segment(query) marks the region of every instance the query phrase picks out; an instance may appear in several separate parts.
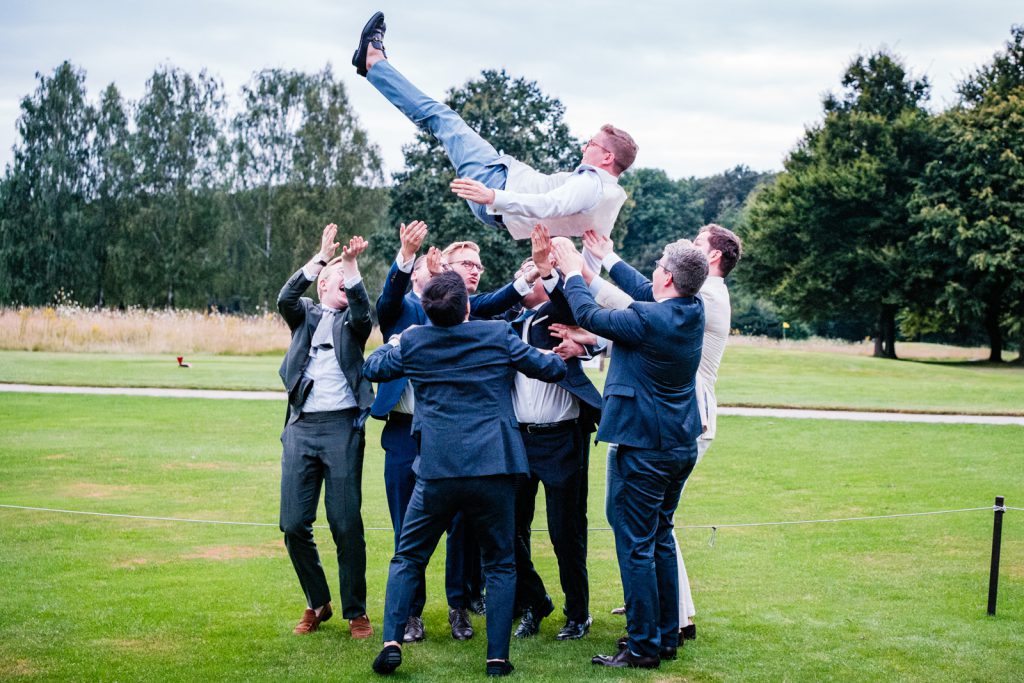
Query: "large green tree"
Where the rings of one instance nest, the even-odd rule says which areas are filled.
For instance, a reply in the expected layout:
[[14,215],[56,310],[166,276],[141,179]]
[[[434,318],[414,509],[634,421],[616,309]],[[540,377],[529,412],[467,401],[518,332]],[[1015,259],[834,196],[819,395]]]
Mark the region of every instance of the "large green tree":
[[[477,221],[465,203],[450,192],[449,183],[454,177],[454,170],[436,139],[425,131],[419,131],[414,142],[404,147],[406,169],[395,175],[395,186],[392,192],[391,221],[376,242],[393,254],[398,248],[397,223],[423,219],[430,227],[429,242],[440,247],[457,240],[473,240],[481,246],[483,263],[488,268],[482,281],[482,288],[496,287],[508,280],[523,258],[529,255],[528,241],[515,242],[506,231],[486,226]],[[506,71],[484,70],[479,78],[449,91],[445,103],[456,111],[501,153],[507,153],[543,172],[570,170],[580,161],[580,142],[571,136],[564,120],[564,105],[557,99],[545,95],[536,82],[510,76]]]
[[917,311],[917,324],[940,329],[945,325],[982,326],[989,338],[991,362],[1002,361],[1005,331],[1016,335],[1019,342],[1024,342],[1024,147],[1024,27],[1015,27],[1004,51],[960,84],[961,102],[939,118],[938,127],[942,145],[938,158],[929,165],[915,201],[915,220],[922,232],[913,241],[920,264],[913,283],[918,290],[931,293],[932,307]]
[[855,58],[844,74],[841,93],[824,98],[824,121],[810,129],[784,163],[784,171],[752,203],[746,235],[747,261],[738,277],[800,319],[811,323],[840,319],[875,337],[875,356],[895,358],[896,315],[906,296],[907,243],[915,230],[910,223],[909,203],[914,187],[933,151],[930,117],[923,107],[928,91],[927,80],[911,78],[898,57],[884,51]]
[[20,142],[14,149],[14,161],[7,169],[0,196],[0,289],[1,300],[38,304],[49,302],[60,292],[66,297],[88,303],[96,301],[99,293],[94,275],[97,269],[96,252],[85,207],[90,197],[90,140],[94,123],[94,111],[86,100],[85,73],[65,61],[49,76],[37,73],[38,86],[34,93],[23,98],[17,126]]
[[645,274],[652,269],[654,260],[660,257],[666,244],[684,237],[693,238],[701,224],[701,202],[696,196],[695,180],[687,179],[673,180],[661,169],[641,168],[623,175],[622,184],[630,198],[630,203],[621,214],[624,229],[617,228],[611,236],[616,240],[621,257]]
[[[269,306],[285,278],[305,259],[313,254],[317,245],[309,240],[328,222],[338,223],[341,236],[356,234],[370,235],[382,222],[386,208],[379,154],[357,122],[342,82],[336,81],[329,67],[313,74],[277,69],[259,71],[242,90],[243,107],[232,121],[233,178],[231,199],[232,219],[225,224],[229,266],[219,280],[221,296]],[[242,283],[230,273],[247,272],[248,276]]]
[[210,296],[209,279],[218,262],[216,237],[220,211],[214,199],[215,189],[222,176],[222,116],[224,104],[221,84],[203,71],[196,77],[174,67],[160,67],[148,81],[146,91],[135,109],[134,130],[130,140],[130,153],[135,163],[132,212],[112,252],[113,269],[120,282],[119,290],[127,300],[150,306],[202,306]]

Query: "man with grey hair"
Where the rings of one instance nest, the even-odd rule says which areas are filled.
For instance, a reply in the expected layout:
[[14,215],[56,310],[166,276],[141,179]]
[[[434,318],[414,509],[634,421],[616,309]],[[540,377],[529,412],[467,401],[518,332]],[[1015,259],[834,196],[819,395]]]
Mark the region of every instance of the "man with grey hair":
[[[718,373],[731,328],[731,303],[725,280],[742,256],[742,241],[733,231],[716,224],[707,224],[700,228],[693,245],[705,253],[709,264],[709,274],[699,293],[705,307],[705,324],[703,348],[697,375],[697,399],[701,416],[703,431],[697,442],[699,464],[717,434],[717,401],[715,391]],[[693,619],[696,611],[685,563],[676,537],[680,601],[680,640],[696,639],[696,626]],[[584,276],[596,301],[605,308],[625,309],[634,301],[621,290],[584,268]],[[611,268],[620,258],[613,253],[611,240],[587,235],[585,256],[592,255],[592,262]],[[587,342],[588,340],[567,329],[555,330],[561,336]],[[615,444],[609,444],[609,459],[614,459]],[[625,614],[625,608],[616,608],[612,613]],[[614,509],[608,509],[609,516],[613,515]]]
[[615,460],[609,462],[609,503],[617,509],[612,523],[621,578],[626,598],[628,635],[623,649],[613,656],[598,655],[591,660],[594,664],[613,667],[658,668],[662,659],[675,659],[679,634],[677,566],[671,521],[683,486],[697,458],[696,440],[702,428],[695,396],[695,377],[701,354],[704,325],[703,304],[696,296],[708,273],[707,257],[687,239],[667,244],[649,280],[621,260],[610,269],[611,278],[635,300],[626,310],[604,310],[597,304],[582,277],[583,257],[570,243],[560,242],[553,247],[558,264],[566,276],[565,292],[577,321],[584,328],[615,342],[605,386],[598,440],[619,444]]

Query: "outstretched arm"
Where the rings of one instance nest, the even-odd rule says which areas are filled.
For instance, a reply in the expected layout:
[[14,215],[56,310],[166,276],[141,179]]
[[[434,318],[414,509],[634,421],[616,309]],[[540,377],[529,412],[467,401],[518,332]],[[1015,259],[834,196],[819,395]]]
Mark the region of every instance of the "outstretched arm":
[[553,353],[545,353],[527,344],[521,340],[512,327],[508,326],[506,339],[512,364],[519,371],[529,377],[548,382],[559,382],[565,377],[567,370],[565,363],[559,356]]
[[365,343],[372,329],[372,321],[370,316],[368,295],[363,284],[358,267],[357,257],[368,248],[368,242],[360,236],[355,236],[350,239],[350,243],[342,248],[342,265],[345,276],[344,282],[349,306],[349,322],[354,333]]
[[454,193],[461,198],[488,206],[488,213],[497,214],[508,214],[540,219],[573,215],[590,209],[597,205],[602,195],[602,182],[595,172],[584,170],[569,175],[565,182],[547,193],[534,194],[492,189],[474,180],[459,178],[452,181],[451,188]]
[[290,278],[279,293],[277,303],[279,311],[292,331],[305,322],[305,306],[300,298],[311,282],[314,282],[322,269],[333,257],[340,243],[334,242],[337,232],[337,226],[332,223],[324,227],[321,237],[321,247],[319,252],[306,264]]
[[421,221],[414,221],[407,226],[401,223],[400,230],[401,248],[387,275],[381,294],[376,303],[376,308],[379,326],[386,338],[401,315],[404,298],[410,279],[416,255],[427,233],[427,225]]
[[363,367],[363,375],[371,381],[380,382],[396,379],[404,376],[404,369],[400,345],[394,345],[386,343],[376,349],[366,360]]

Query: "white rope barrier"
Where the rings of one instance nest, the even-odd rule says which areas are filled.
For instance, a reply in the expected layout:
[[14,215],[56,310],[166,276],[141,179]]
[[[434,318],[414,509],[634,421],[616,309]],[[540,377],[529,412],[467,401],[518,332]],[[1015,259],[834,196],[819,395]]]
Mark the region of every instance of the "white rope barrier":
[[[765,522],[725,523],[713,524],[676,525],[680,529],[712,529],[712,544],[718,529],[731,528],[798,525],[865,521],[939,515],[993,510],[992,506],[970,508],[870,516]],[[213,520],[171,517],[153,516],[61,509],[5,504],[0,504],[0,508],[66,514],[181,523],[260,527],[278,527],[278,524],[271,523]],[[389,527],[367,527],[365,531],[394,531]],[[590,531],[611,531],[611,527],[590,527]],[[534,528],[533,531],[546,531],[546,528]],[[1022,510],[1005,505],[1004,509]],[[314,528],[329,528],[325,525],[318,525]]]

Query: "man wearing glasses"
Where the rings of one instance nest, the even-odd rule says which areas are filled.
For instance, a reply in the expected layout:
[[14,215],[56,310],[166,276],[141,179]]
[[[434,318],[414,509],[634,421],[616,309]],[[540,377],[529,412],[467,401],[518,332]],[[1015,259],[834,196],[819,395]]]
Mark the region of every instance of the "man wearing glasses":
[[377,11],[364,27],[353,60],[358,72],[415,124],[430,132],[442,145],[458,176],[451,184],[451,191],[469,203],[470,208],[479,220],[488,225],[507,228],[514,239],[527,239],[537,221],[542,221],[553,235],[580,236],[585,230],[592,229],[605,236],[609,235],[626,197],[617,178],[633,164],[638,146],[627,132],[606,124],[583,145],[581,163],[571,172],[544,174],[508,155],[499,155],[493,146],[470,128],[462,118],[447,106],[430,98],[415,87],[387,61],[382,42],[386,28],[383,13]]

